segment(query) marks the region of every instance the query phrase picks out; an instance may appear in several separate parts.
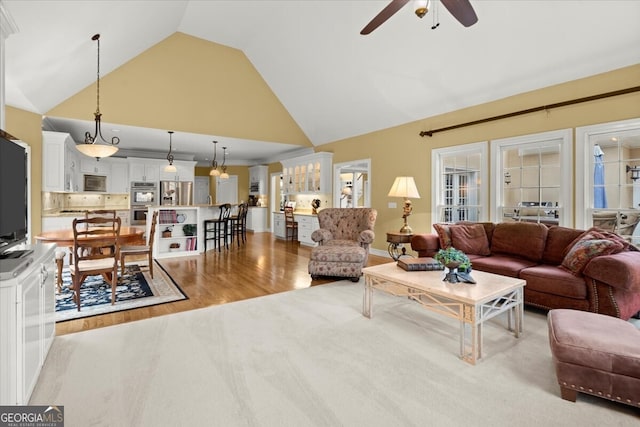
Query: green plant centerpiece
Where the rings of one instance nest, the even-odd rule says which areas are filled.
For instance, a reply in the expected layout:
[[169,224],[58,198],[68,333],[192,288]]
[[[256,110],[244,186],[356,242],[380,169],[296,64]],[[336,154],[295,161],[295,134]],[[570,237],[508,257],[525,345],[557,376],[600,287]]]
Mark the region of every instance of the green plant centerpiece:
[[183,232],[185,236],[195,236],[196,234],[196,229],[197,229],[195,224],[186,224],[184,225],[183,226]]
[[454,283],[460,282],[456,274],[458,269],[466,271],[469,271],[471,266],[471,262],[465,253],[453,247],[450,247],[445,249],[441,249],[434,255],[434,259],[449,269],[443,281]]

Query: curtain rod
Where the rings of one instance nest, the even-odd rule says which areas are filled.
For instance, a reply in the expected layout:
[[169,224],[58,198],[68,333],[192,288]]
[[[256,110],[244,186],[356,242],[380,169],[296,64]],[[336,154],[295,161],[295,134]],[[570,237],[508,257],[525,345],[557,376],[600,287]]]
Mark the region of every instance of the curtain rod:
[[422,131],[418,134],[422,137],[427,136],[432,137],[434,133],[446,131],[489,122],[513,117],[540,111],[551,110],[549,109],[572,105],[606,98],[616,96],[632,93],[640,91],[640,86],[633,87],[605,93],[556,103],[527,109],[482,119],[472,121],[428,131]]

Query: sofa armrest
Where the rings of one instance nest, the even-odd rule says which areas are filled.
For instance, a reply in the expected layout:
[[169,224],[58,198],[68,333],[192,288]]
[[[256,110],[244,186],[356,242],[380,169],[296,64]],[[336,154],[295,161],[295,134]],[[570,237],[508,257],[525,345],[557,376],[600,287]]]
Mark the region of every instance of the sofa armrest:
[[418,252],[418,257],[433,257],[438,250],[440,249],[439,244],[439,237],[435,234],[417,234],[412,237],[411,242],[411,246],[412,250]]
[[333,235],[332,234],[329,230],[325,229],[317,229],[312,232],[311,238],[314,242],[321,243],[326,242],[333,239]]
[[363,230],[360,234],[359,238],[359,242],[362,244],[366,244],[366,245],[370,244],[374,241],[375,235],[375,233],[371,230]]
[[632,292],[640,292],[640,252],[634,251],[626,251],[611,255],[598,256],[589,262],[583,272],[584,275],[613,287]]

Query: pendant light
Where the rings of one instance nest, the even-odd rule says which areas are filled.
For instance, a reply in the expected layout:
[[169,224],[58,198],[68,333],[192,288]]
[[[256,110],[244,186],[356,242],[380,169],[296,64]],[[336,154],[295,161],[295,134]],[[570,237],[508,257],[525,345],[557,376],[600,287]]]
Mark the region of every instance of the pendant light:
[[218,169],[218,165],[216,160],[217,148],[217,144],[218,142],[214,140],[213,142],[214,146],[214,152],[213,159],[210,172],[209,175],[215,177],[220,176],[220,172]]
[[164,172],[176,172],[177,170],[175,166],[173,164],[174,157],[172,153],[172,135],[175,131],[168,131],[170,138],[170,142],[169,151],[167,155],[167,159],[169,163],[169,164],[164,167]]
[[221,167],[222,171],[219,178],[222,179],[228,179],[229,177],[228,173],[226,171],[226,163],[227,147],[223,147],[223,163]]
[[[95,132],[92,136],[89,132],[85,132],[85,138],[84,143],[76,145],[76,148],[82,153],[90,157],[94,157],[99,161],[100,158],[112,156],[114,154],[118,151],[119,138],[114,136],[111,140],[111,142],[106,141],[102,135],[101,130],[101,114],[99,105],[100,97],[100,34],[95,34],[92,38],[92,40],[97,41],[97,81],[96,85],[97,89],[97,106],[94,114],[95,122]],[[100,138],[105,144],[99,143],[98,138]]]

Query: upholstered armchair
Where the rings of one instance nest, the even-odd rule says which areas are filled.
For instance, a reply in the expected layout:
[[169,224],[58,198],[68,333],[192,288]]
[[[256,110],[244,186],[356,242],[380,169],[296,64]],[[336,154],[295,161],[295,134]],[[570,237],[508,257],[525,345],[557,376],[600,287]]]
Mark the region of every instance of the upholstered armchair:
[[314,280],[317,276],[327,276],[348,277],[355,281],[359,279],[362,267],[366,266],[370,245],[375,238],[374,227],[377,215],[377,210],[370,208],[325,208],[317,214],[320,228],[314,231],[311,236],[312,241],[319,243],[319,246],[312,249],[309,265],[309,272]]

